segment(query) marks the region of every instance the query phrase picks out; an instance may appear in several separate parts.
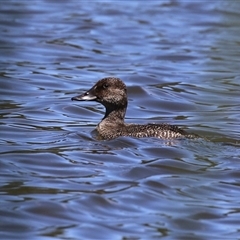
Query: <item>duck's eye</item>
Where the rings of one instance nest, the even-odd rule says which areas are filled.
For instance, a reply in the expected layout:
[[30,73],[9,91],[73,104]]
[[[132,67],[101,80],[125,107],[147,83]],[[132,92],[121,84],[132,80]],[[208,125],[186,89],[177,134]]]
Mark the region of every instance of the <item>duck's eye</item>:
[[103,87],[105,89],[109,87],[109,86],[107,83],[103,84],[102,88]]

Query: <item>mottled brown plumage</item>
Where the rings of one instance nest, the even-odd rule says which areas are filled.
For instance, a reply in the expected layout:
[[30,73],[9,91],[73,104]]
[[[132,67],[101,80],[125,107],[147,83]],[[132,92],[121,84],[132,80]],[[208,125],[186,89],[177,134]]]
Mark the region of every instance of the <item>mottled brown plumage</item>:
[[97,130],[99,134],[102,139],[113,139],[120,136],[143,137],[155,137],[163,139],[190,138],[196,138],[197,135],[188,133],[178,127],[174,125],[162,124],[148,124],[144,125],[136,124],[126,124],[124,121],[126,111],[128,102],[127,99],[127,89],[125,84],[118,78],[113,77],[109,77],[100,80],[88,91],[81,95],[72,98],[72,100],[83,101],[96,101],[100,103],[105,106],[106,110],[105,115],[101,122],[97,125]]

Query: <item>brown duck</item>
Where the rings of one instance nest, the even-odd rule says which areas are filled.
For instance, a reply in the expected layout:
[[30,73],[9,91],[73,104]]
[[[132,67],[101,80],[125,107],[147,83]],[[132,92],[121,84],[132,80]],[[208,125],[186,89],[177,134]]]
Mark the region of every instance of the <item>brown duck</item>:
[[138,137],[136,138],[147,137],[154,137],[164,139],[191,138],[197,138],[198,136],[194,134],[187,133],[187,132],[174,125],[162,124],[128,124],[124,122],[124,120],[128,102],[127,95],[127,90],[126,85],[118,78],[112,77],[108,77],[100,80],[88,91],[78,96],[73,97],[72,100],[81,101],[95,101],[101,103],[106,109],[105,115],[97,127],[97,131],[101,139],[109,140],[118,137],[123,136]]

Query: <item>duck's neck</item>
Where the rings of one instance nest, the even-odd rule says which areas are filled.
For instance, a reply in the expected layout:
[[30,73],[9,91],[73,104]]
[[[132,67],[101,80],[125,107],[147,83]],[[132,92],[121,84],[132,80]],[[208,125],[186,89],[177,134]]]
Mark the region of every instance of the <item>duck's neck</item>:
[[120,122],[124,123],[125,113],[126,115],[126,108],[128,107],[124,106],[122,106],[117,108],[115,107],[107,107],[106,110],[104,118],[101,120],[108,120],[114,122]]

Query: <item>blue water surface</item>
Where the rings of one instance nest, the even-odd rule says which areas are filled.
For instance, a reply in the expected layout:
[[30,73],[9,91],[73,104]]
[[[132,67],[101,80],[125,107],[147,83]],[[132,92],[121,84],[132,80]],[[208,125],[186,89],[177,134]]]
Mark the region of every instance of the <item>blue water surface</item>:
[[[240,56],[240,1],[234,1],[88,1],[56,1],[52,0],[24,1],[11,0],[0,3],[0,94],[1,98],[0,119],[0,239],[137,239],[240,239],[240,199],[240,145],[239,108],[240,76],[239,72]],[[98,80],[107,76],[120,77],[127,84],[129,100],[126,121],[138,123],[167,123],[179,125],[187,131],[199,134],[203,138],[196,140],[182,140],[168,141],[152,138],[139,139],[122,137],[109,141],[100,141],[95,138],[94,129],[103,116],[105,110],[100,104],[93,102],[72,102],[70,98],[87,90]]]

